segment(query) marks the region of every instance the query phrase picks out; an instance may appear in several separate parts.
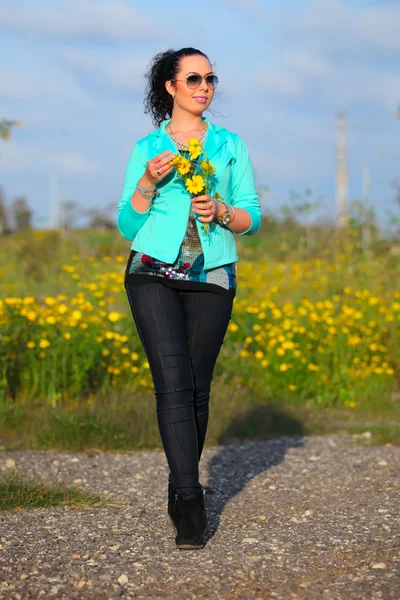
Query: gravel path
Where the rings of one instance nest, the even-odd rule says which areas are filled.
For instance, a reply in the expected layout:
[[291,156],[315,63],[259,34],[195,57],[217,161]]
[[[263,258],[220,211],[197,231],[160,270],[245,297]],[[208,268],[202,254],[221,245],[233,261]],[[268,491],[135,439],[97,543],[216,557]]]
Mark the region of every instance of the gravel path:
[[166,511],[168,469],[163,452],[148,451],[124,453],[0,452],[0,468],[17,468],[26,474],[108,495],[111,504],[100,508],[58,508],[3,512],[0,516],[0,598],[134,599],[138,598],[167,599],[254,599],[276,598],[286,600],[300,598],[345,599],[400,599],[400,446],[358,446],[351,435],[330,435],[305,438],[290,438],[205,449],[201,463],[201,482],[207,486],[207,510],[211,526],[206,547],[202,550],[184,551],[175,549],[175,533]]

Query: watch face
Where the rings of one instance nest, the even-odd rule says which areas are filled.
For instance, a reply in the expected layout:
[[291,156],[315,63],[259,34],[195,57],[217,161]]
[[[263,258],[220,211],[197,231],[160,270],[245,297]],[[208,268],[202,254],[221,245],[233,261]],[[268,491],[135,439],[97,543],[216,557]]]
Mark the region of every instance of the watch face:
[[227,225],[230,222],[231,218],[231,213],[228,211],[227,211],[224,216],[222,220],[223,225]]

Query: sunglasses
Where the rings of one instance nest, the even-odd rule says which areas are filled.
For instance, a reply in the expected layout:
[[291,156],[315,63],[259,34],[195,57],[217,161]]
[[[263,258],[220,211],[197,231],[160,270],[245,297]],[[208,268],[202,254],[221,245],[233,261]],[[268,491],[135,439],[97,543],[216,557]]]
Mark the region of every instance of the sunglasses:
[[185,79],[174,79],[170,81],[184,81],[189,89],[195,89],[201,85],[203,78],[209,88],[214,89],[217,87],[219,81],[217,75],[213,74],[204,77],[199,74],[191,74]]

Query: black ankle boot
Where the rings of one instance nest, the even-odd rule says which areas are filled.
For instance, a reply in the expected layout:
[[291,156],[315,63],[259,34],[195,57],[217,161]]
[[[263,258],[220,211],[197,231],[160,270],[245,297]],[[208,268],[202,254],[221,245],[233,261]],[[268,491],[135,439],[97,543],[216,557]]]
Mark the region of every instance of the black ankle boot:
[[176,530],[177,530],[180,520],[180,513],[178,508],[176,491],[173,483],[169,479],[168,484],[168,514]]
[[207,525],[207,519],[204,498],[204,491],[202,490],[194,497],[187,500],[177,495],[177,506],[181,516],[177,529],[178,533],[176,537],[176,547],[179,549],[199,549],[204,547],[205,542],[204,538]]

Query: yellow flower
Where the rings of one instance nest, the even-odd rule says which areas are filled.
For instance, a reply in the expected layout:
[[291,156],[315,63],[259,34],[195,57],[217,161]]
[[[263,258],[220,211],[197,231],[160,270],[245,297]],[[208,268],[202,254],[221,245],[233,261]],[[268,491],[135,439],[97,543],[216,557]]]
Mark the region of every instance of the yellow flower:
[[46,297],[44,301],[48,306],[54,306],[52,305],[56,304],[56,300],[52,297]]
[[26,315],[27,319],[31,321],[35,321],[37,315],[35,311],[29,311]]
[[121,317],[121,315],[117,312],[110,312],[108,316],[108,319],[112,322],[114,322],[118,321]]
[[293,384],[291,384],[287,387],[289,387],[289,390],[293,391],[297,389],[297,386]]
[[174,157],[170,163],[170,166],[174,166],[175,167],[179,166],[180,162],[181,162],[182,156],[178,153],[174,155]]
[[25,305],[32,304],[34,302],[35,298],[33,297],[25,297],[23,300],[23,304]]
[[29,341],[28,343],[27,341],[26,347],[31,349],[35,347],[35,343],[31,341]]
[[39,343],[40,348],[44,349],[50,346],[50,342],[49,341],[45,339],[41,339]]
[[77,310],[74,310],[72,313],[72,317],[74,320],[78,320],[82,318],[82,314],[81,311]]
[[139,354],[135,352],[134,351],[131,355],[131,359],[134,360],[138,360],[139,358]]
[[58,307],[58,312],[61,314],[65,314],[68,310],[67,306],[63,304]]
[[206,160],[204,160],[200,162],[200,166],[203,171],[207,174],[211,174],[215,173],[215,169],[213,165],[210,161]]
[[283,341],[282,348],[287,349],[293,349],[295,345],[294,346],[294,342],[288,340],[284,342]]
[[233,323],[230,323],[228,327],[229,331],[235,332],[238,331],[239,327],[236,323],[232,322]]
[[178,166],[177,167],[178,172],[182,175],[186,175],[190,171],[191,167],[191,163],[190,162],[187,158],[183,157],[181,157],[181,160]]
[[283,372],[288,370],[288,365],[284,363],[280,365],[279,370]]
[[188,142],[190,157],[193,160],[199,157],[200,156],[202,151],[202,147],[198,139],[194,138],[190,138]]
[[55,320],[54,316],[50,316],[46,318],[46,322],[51,325],[54,325],[56,322],[56,318]]
[[188,192],[194,195],[198,195],[204,188],[204,180],[202,176],[196,175],[198,176],[193,176],[193,178],[187,178],[185,182]]
[[68,332],[67,331],[64,335],[64,338],[68,340],[72,339],[71,338],[71,334]]

